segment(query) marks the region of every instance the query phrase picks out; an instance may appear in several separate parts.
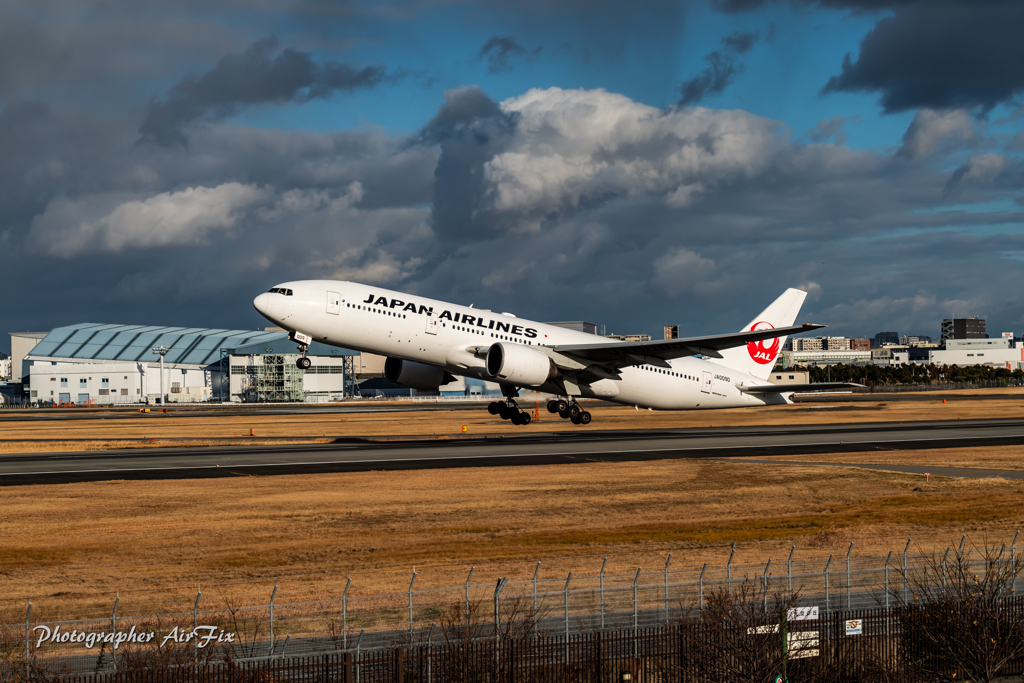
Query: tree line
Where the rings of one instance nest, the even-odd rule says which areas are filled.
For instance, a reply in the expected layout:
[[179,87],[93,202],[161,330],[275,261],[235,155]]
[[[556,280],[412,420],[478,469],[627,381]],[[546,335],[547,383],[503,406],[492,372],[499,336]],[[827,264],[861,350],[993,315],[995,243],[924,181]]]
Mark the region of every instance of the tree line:
[[1009,383],[1024,381],[1024,371],[984,365],[959,366],[955,365],[948,366],[931,364],[923,365],[908,364],[896,366],[835,364],[809,367],[799,365],[787,368],[776,367],[776,372],[810,371],[810,382],[855,382],[869,387],[891,385],[963,383],[1002,381]]

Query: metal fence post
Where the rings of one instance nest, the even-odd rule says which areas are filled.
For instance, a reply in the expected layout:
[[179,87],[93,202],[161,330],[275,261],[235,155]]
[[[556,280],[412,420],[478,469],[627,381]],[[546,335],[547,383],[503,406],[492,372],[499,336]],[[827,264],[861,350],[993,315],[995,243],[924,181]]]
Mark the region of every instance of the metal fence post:
[[912,538],[908,538],[908,541],[905,547],[903,555],[903,597],[904,603],[907,603],[908,581],[907,574],[908,570],[907,559],[907,555]]
[[770,557],[766,564],[762,579],[763,585],[763,607],[766,614],[767,612],[767,574],[769,570],[771,563],[771,559]]
[[432,632],[436,622],[432,622],[429,631],[428,629],[427,646],[427,683],[432,683],[432,666],[431,668],[432,660],[431,652],[432,646]]
[[[201,597],[201,588],[197,588],[197,596],[194,604],[193,615],[193,625],[194,633],[198,628],[198,607]],[[194,638],[194,663],[197,663],[198,659],[198,644],[199,638]]]
[[[119,604],[119,591],[116,596],[111,621],[111,631],[116,634],[116,624],[117,612]],[[114,670],[117,671],[116,652],[116,636],[115,637],[115,642],[111,649],[111,660]]]
[[731,554],[727,563],[727,588],[731,595],[731,563],[733,559],[735,553],[735,549],[736,543],[733,541],[732,546]]
[[668,586],[668,575],[669,565],[672,558],[672,554],[671,551],[668,555],[665,565],[664,572],[664,600],[665,620],[668,624],[669,616]]
[[30,636],[31,632],[30,627],[32,604],[30,599],[27,606],[25,633],[25,656],[26,680],[31,680],[30,669],[30,662],[31,658],[30,653]]
[[361,629],[359,635],[357,639],[356,650],[356,658],[355,675],[356,683],[358,683],[360,678],[360,668],[359,661],[361,649],[361,641],[364,634],[365,629]]
[[349,575],[342,597],[343,619],[343,649],[347,651],[347,595],[352,581]]
[[792,598],[792,558],[795,551],[795,545],[793,545],[787,561],[788,585],[789,597]]
[[829,568],[833,557],[831,553],[824,570],[825,585],[826,615],[830,614],[830,605],[829,582]]
[[509,578],[505,577],[497,579],[493,597],[494,603],[494,630],[495,638],[497,641],[499,634],[499,617],[500,595]]
[[890,594],[888,576],[888,565],[891,559],[892,551],[891,549],[887,556],[884,567],[884,580],[886,619],[886,635],[889,636],[890,615],[889,611],[890,607]]
[[642,569],[638,567],[633,584],[633,621],[634,643],[634,656],[638,656],[638,651],[637,634],[638,630],[637,599],[637,586],[639,577]]
[[605,557],[603,561],[601,570],[599,575],[600,581],[600,601],[601,623],[601,629],[603,630],[605,626],[605,604],[604,581],[604,575],[607,562],[607,557]]
[[276,582],[269,603],[269,618],[270,640],[270,648],[269,652],[272,657],[274,646],[274,602],[278,588],[278,584]]
[[413,627],[414,623],[413,610],[413,589],[417,574],[414,568],[408,591],[408,602],[409,624],[409,639],[411,644],[413,637]]
[[846,558],[846,587],[847,609],[851,609],[851,588],[850,590],[851,575],[850,566],[852,550],[854,543],[851,541]]
[[533,577],[533,620],[532,629],[536,637],[537,631],[537,618],[538,614],[537,601],[537,585],[539,569],[542,563],[538,560]]
[[945,591],[946,587],[946,567],[948,554],[951,548],[948,546],[943,556],[941,568],[941,579],[943,591]]
[[705,571],[706,571],[707,563],[704,563],[699,579],[699,607],[702,612],[703,609],[703,582]]
[[470,626],[470,594],[469,596],[471,578],[475,569],[475,566],[471,566],[465,585],[465,612],[466,618],[467,638],[468,636],[468,630]]
[[568,606],[569,590],[572,574],[573,573],[569,572],[563,591],[564,595],[564,626],[565,648],[565,658],[566,664],[568,664],[569,646],[569,629]]

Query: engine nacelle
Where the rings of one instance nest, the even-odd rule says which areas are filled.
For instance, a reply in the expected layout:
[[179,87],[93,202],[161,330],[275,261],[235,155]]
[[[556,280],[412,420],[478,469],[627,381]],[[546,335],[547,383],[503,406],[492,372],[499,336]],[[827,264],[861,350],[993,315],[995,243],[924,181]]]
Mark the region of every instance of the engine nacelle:
[[500,342],[492,345],[487,352],[486,361],[486,372],[493,378],[506,381],[512,384],[538,387],[558,374],[558,369],[549,357],[538,351],[522,345]]
[[455,380],[454,376],[439,367],[390,357],[385,360],[384,373],[386,378],[391,382],[401,387],[427,391],[438,391],[441,385],[447,384]]

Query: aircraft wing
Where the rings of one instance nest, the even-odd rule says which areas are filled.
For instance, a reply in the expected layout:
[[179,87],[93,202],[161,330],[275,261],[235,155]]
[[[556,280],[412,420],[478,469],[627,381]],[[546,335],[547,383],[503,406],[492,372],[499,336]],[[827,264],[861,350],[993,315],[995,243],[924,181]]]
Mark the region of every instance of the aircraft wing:
[[779,385],[773,384],[748,386],[740,384],[736,385],[742,392],[758,394],[774,394],[795,392],[804,393],[826,391],[849,390],[860,388],[866,388],[865,385],[855,383],[833,382],[820,383]]
[[748,331],[722,335],[641,342],[627,342],[592,344],[558,345],[548,347],[554,352],[572,357],[586,364],[610,365],[619,367],[646,364],[666,366],[665,360],[697,355],[721,358],[720,350],[743,346],[748,343],[805,332],[825,327],[818,324],[804,324],[797,326]]

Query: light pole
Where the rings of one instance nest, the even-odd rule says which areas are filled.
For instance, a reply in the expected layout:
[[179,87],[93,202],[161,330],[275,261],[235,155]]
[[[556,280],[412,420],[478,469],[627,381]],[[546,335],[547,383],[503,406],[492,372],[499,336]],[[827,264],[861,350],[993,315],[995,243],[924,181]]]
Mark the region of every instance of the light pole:
[[159,355],[160,359],[160,404],[165,405],[164,380],[164,356],[168,353],[170,349],[162,345],[161,346],[152,348],[152,352]]

